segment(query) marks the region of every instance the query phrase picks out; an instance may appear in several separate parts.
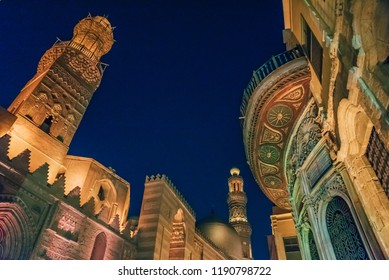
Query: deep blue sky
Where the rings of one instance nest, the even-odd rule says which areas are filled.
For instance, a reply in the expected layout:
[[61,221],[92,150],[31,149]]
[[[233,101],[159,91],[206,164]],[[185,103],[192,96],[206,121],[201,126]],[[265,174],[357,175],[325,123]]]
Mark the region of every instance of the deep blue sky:
[[96,91],[71,145],[70,154],[94,158],[106,166],[112,166],[118,174],[131,183],[131,216],[139,214],[145,176],[159,173],[168,175],[197,213],[197,219],[201,219],[210,213],[213,206],[217,215],[228,219],[228,209],[226,204],[227,184],[230,167],[239,167],[245,182],[245,190],[248,196],[248,216],[253,228],[253,254],[256,259],[268,259],[266,235],[271,234],[270,222],[271,204],[264,196],[253,178],[245,158],[241,128],[238,119],[242,93],[254,70],[273,55],[283,51],[282,35],[283,21],[281,0],[184,0],[88,1],[76,0],[59,1],[1,0],[0,5],[0,82],[1,86],[0,105],[7,108],[25,84],[34,75],[40,56],[59,38],[66,41],[71,38],[74,25],[89,13],[93,15],[106,15],[115,28],[114,35],[116,42],[110,52],[101,60],[110,65],[105,72],[100,88]]

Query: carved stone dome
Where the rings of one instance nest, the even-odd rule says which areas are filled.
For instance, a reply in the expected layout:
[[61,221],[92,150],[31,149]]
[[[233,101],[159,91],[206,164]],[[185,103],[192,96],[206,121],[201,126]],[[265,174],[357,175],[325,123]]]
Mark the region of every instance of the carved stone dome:
[[237,233],[233,227],[227,222],[219,218],[214,215],[210,215],[196,223],[196,227],[211,241],[218,247],[224,251],[234,259],[242,259],[243,255],[241,241]]

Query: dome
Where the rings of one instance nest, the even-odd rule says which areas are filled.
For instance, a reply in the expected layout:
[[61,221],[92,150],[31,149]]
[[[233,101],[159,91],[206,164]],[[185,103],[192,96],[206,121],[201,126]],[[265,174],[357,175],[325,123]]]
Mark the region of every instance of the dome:
[[228,223],[212,214],[196,223],[196,227],[211,241],[217,246],[228,254],[235,259],[239,259],[243,258],[241,241],[237,233],[233,227]]

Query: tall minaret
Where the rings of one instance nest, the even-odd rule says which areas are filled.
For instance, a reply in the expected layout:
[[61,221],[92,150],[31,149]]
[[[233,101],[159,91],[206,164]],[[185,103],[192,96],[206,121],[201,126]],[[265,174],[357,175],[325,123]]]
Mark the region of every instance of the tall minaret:
[[246,210],[247,198],[246,194],[243,188],[243,180],[240,174],[240,170],[237,168],[232,168],[230,171],[231,176],[228,180],[229,191],[227,199],[229,210],[229,220],[230,224],[234,227],[238,234],[240,238],[242,243],[243,257],[248,259],[252,259],[251,236],[252,230],[247,218]]
[[9,155],[12,158],[27,148],[31,151],[30,172],[46,162],[49,163],[49,182],[54,180],[57,173],[63,169],[63,161],[66,155],[71,141],[79,125],[93,94],[99,85],[104,71],[104,67],[99,59],[110,50],[114,42],[112,28],[109,22],[105,17],[97,16],[93,17],[89,15],[78,23],[74,29],[73,38],[69,41],[58,41],[50,49],[45,52],[38,65],[36,74],[24,87],[7,110],[18,118],[10,131],[11,139]]

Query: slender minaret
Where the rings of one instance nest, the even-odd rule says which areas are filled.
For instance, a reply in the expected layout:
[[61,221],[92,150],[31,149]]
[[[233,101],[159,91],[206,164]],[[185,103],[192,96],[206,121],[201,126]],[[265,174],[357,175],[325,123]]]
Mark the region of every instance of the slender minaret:
[[24,87],[7,110],[18,118],[10,131],[11,140],[8,157],[12,158],[27,148],[31,153],[30,172],[46,162],[49,163],[49,181],[53,181],[57,173],[63,169],[63,161],[66,155],[71,141],[89,104],[93,94],[100,84],[104,69],[104,65],[100,62],[100,58],[110,50],[114,42],[112,28],[109,22],[105,17],[97,16],[93,17],[89,15],[78,23],[74,29],[73,38],[69,41],[58,41],[44,54],[39,62],[36,74]]
[[247,198],[246,194],[243,188],[243,179],[240,175],[240,170],[237,168],[232,168],[230,171],[231,176],[228,180],[229,191],[227,199],[229,210],[229,220],[230,224],[234,227],[238,234],[240,238],[242,243],[243,257],[247,259],[252,259],[251,236],[252,230],[247,218],[246,210]]

